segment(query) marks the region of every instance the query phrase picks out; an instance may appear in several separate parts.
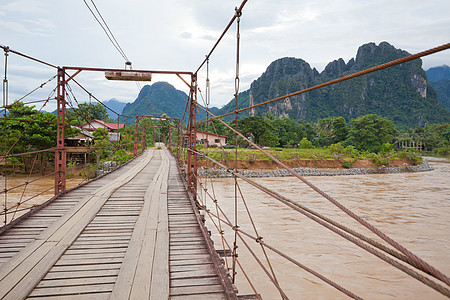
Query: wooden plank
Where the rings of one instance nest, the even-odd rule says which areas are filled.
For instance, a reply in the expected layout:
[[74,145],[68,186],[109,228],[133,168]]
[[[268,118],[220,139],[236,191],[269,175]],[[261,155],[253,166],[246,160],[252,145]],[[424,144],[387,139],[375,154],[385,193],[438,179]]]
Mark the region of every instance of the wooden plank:
[[124,255],[125,257],[125,252],[107,252],[103,253],[82,253],[75,254],[71,253],[69,254],[66,253],[61,259],[61,261],[77,260],[90,259],[97,259],[102,260],[112,258],[119,258],[123,259]]
[[75,286],[60,287],[48,288],[37,288],[33,290],[30,296],[35,296],[44,297],[51,296],[74,295],[87,294],[92,293],[107,292],[111,292],[112,288],[113,288],[114,284],[96,284],[98,285]]
[[126,252],[126,248],[113,248],[105,249],[101,248],[99,249],[95,248],[91,249],[75,249],[69,248],[65,253],[65,255],[80,255],[93,254],[91,255],[97,254],[99,255],[113,253],[121,254],[124,256]]
[[113,290],[111,294],[111,299],[128,299],[132,290],[134,278],[135,276],[139,261],[139,256],[143,246],[144,237],[151,238],[147,243],[151,242],[154,238],[148,230],[149,215],[153,205],[155,205],[152,201],[152,195],[155,189],[156,182],[154,179],[156,174],[145,192],[144,199],[145,199],[141,214],[137,221],[129,246],[125,255],[124,263],[122,265]]
[[107,270],[120,269],[121,265],[120,263],[111,264],[113,263],[109,264],[105,264],[87,265],[64,266],[53,266],[52,271],[53,272],[68,272],[96,270]]
[[196,254],[200,254],[209,255],[209,252],[206,248],[202,249],[194,248],[196,249],[191,249],[173,250],[171,248],[170,254],[171,252],[171,256],[184,255]]
[[[146,235],[150,235],[149,239],[145,239],[139,258],[139,262],[136,270],[136,274],[130,296],[133,299],[145,299],[154,297],[153,295],[157,290],[166,291],[168,296],[168,260],[167,263],[167,274],[160,265],[165,263],[160,251],[161,244],[160,225],[161,197],[163,181],[165,180],[164,175],[165,171],[168,167],[167,162],[163,159],[157,173],[156,178],[157,180],[151,198],[151,203],[149,213],[150,220],[147,223]],[[155,288],[155,281],[163,282]],[[166,299],[167,297],[157,297],[152,299]],[[167,287],[162,283],[167,280]]]
[[178,266],[171,266],[170,270],[172,271],[170,272],[180,272],[204,270],[206,271],[215,270],[214,266],[212,263],[208,263],[206,264],[194,264]]
[[178,287],[195,286],[216,285],[221,283],[217,277],[207,277],[205,278],[191,278],[175,279],[171,279],[170,281],[171,287]]
[[85,278],[87,279],[95,277],[99,277],[116,276],[119,272],[119,268],[115,268],[117,269],[99,270],[92,270],[72,271],[60,272],[52,271],[48,273],[47,274],[43,279],[44,280],[62,279],[77,278]]
[[38,284],[36,288],[58,287],[73,286],[80,286],[98,284],[114,284],[116,277],[114,276],[100,276],[102,277],[79,278],[67,278],[61,279],[43,280]]
[[199,297],[202,297],[198,294],[213,293],[223,293],[224,291],[222,286],[220,285],[208,285],[206,286],[198,286],[176,287],[171,287],[170,290],[170,294],[171,296],[182,295],[199,295]]
[[[105,292],[107,293],[94,293],[90,294],[70,295],[46,296],[44,300],[105,300],[109,299],[110,292]],[[38,299],[42,299],[42,297],[29,297],[26,299],[34,299],[34,300]]]
[[[47,242],[35,252],[27,259],[25,264],[21,264],[10,273],[8,277],[0,282],[0,285],[5,282],[9,285],[12,284],[14,288],[10,289],[8,286],[8,292],[4,299],[21,299],[27,296],[36,285],[45,275],[50,267],[57,261],[59,257],[58,253],[63,252],[67,247],[63,244],[57,244],[54,242]],[[39,253],[41,249],[43,249],[44,253]],[[0,291],[4,291],[2,287],[0,287]]]
[[173,260],[170,260],[170,268],[174,267],[172,266],[177,266],[197,264],[207,264],[211,263],[211,261],[208,257],[202,256],[200,256],[200,257],[192,259]]
[[170,275],[170,279],[180,279],[187,278],[185,279],[194,278],[200,278],[213,277],[217,278],[217,271],[214,269],[208,269],[206,270],[195,270],[176,272],[171,272]]
[[179,295],[171,296],[170,299],[173,300],[198,300],[200,295],[201,297],[201,299],[216,300],[225,300],[227,299],[225,295],[222,293],[207,293],[209,294],[205,294],[197,295],[199,294],[189,295]]
[[158,276],[152,276],[150,295],[150,299],[168,299],[169,295],[169,235],[168,230],[167,207],[167,193],[168,161],[163,151],[166,164],[166,168],[164,172],[162,180],[163,182],[161,189],[161,194],[159,198],[160,203],[159,208],[157,238],[156,244],[155,259],[152,274],[158,274]]

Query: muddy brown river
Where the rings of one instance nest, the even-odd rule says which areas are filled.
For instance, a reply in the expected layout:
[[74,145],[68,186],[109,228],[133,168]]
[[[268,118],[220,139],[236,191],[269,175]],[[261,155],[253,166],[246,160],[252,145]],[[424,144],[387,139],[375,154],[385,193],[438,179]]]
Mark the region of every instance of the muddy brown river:
[[[423,259],[447,275],[450,274],[450,160],[446,159],[428,158],[435,170],[430,172],[374,175],[321,177],[306,177],[313,183]],[[240,181],[242,191],[258,230],[264,241],[365,299],[447,299],[439,293],[337,235],[247,184]],[[269,251],[268,253],[280,285],[290,299],[348,299],[345,295],[281,257]],[[281,194],[371,237],[376,236],[298,180],[292,177],[255,179],[256,181]],[[242,243],[238,241],[238,252],[240,261],[256,289],[264,299],[281,299],[279,293]],[[214,189],[208,183],[208,191],[217,195],[221,206],[232,221],[234,217],[234,179],[214,179]],[[238,222],[243,230],[254,233],[241,200],[239,204]],[[242,273],[238,268],[237,285],[240,294],[249,294],[253,293]],[[249,241],[261,259],[263,257],[259,247],[255,242]],[[221,248],[221,242],[216,233],[214,239],[216,248]],[[226,237],[232,244],[233,238],[232,234],[227,233]],[[214,232],[214,226],[207,220],[208,228]]]
[[[24,175],[17,175],[15,176],[8,176],[5,181],[4,177],[0,176],[0,190],[3,191],[5,187],[5,182],[9,190],[6,196],[4,193],[0,194],[0,210],[4,212],[5,202],[8,209],[11,213],[7,213],[7,223],[25,213],[33,206],[41,204],[51,198],[54,194],[54,177],[51,176],[40,179],[41,175],[34,175],[30,176]],[[67,189],[74,187],[84,181],[81,177],[67,178]],[[0,226],[5,225],[5,218],[2,214],[0,221]],[[22,185],[28,180],[30,183],[27,185]]]
[[[428,158],[435,170],[430,172],[375,175],[320,177],[306,177],[313,183],[444,273],[450,276],[450,159]],[[245,183],[240,182],[241,188],[259,232],[264,241],[365,299],[447,299],[437,292],[310,220]],[[345,295],[268,250],[269,256],[280,285],[290,299],[348,299]],[[281,194],[363,233],[375,237],[371,233],[298,180],[292,177],[255,179],[256,181]],[[256,289],[264,299],[280,299],[280,295],[263,271],[252,258],[242,243],[238,242],[239,259]],[[50,188],[48,192],[25,203],[20,208],[28,207],[42,202],[52,196],[53,178],[46,178],[28,186],[22,198],[23,188],[8,192],[8,207],[21,198],[26,199],[37,192]],[[217,194],[221,207],[233,221],[234,183],[233,179],[214,179],[214,189],[208,183],[208,192]],[[244,207],[240,199],[238,221],[243,230],[253,233]],[[237,285],[240,295],[253,293],[242,273],[238,268]],[[23,183],[25,178],[8,178],[8,187]],[[258,256],[263,257],[259,247],[255,242],[249,241]],[[216,233],[214,237],[216,249],[221,249],[221,242]],[[77,184],[83,180],[75,178],[69,181],[69,187]],[[232,243],[234,237],[228,232],[225,237]],[[214,226],[207,220],[208,228],[214,233]],[[3,205],[4,194],[0,198]]]

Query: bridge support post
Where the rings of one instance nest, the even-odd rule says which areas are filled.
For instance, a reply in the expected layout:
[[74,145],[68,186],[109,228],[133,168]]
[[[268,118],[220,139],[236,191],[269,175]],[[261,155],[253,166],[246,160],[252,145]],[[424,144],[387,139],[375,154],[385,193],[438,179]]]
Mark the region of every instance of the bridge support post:
[[196,124],[197,108],[196,104],[197,96],[197,81],[196,74],[194,74],[191,79],[190,100],[190,105],[189,128],[189,143],[188,147],[192,150],[187,152],[187,179],[188,187],[192,193],[195,201],[197,201],[197,170],[196,137]]
[[66,191],[66,153],[64,145],[65,133],[65,72],[64,68],[58,68],[57,81],[57,143],[55,153],[55,157],[54,161],[55,165],[55,182],[54,193],[55,195]]
[[180,161],[181,154],[182,140],[182,134],[181,121],[179,120],[177,121],[178,133],[177,149],[177,153],[176,156],[179,163]]
[[140,117],[136,116],[135,126],[134,143],[134,149],[133,154],[135,158],[137,156],[138,140],[138,132],[139,118]]
[[145,151],[146,147],[147,147],[146,142],[146,130],[147,126],[145,125],[143,126],[143,130],[142,143],[141,141],[142,145],[142,151]]
[[168,129],[168,146],[170,150],[172,145],[171,136],[171,127],[169,124]]

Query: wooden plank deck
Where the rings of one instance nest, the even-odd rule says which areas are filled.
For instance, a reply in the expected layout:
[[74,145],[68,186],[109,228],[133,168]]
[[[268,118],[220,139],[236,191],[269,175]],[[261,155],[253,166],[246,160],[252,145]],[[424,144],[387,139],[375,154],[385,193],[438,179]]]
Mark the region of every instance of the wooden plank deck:
[[61,196],[34,214],[0,230],[0,299],[200,299],[236,299],[235,290],[230,291],[230,282],[225,270],[218,263],[218,257],[211,244],[187,194],[174,160],[166,150],[149,150],[119,170]]

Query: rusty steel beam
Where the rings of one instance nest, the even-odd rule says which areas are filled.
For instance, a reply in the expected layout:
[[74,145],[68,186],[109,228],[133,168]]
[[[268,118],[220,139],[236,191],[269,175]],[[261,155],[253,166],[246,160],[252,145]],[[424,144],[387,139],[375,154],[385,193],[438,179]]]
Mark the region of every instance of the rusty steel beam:
[[210,57],[220,42],[234,22],[238,16],[238,15],[242,14],[242,11],[244,7],[248,0],[243,0],[241,4],[238,8],[235,9],[235,13],[234,15],[226,27],[223,32],[210,51],[204,60],[200,65],[196,71],[195,73],[196,75]]
[[182,135],[181,120],[178,120],[177,129],[178,127],[178,132],[177,149],[177,154],[176,156],[178,164],[180,164],[181,154],[182,140]]
[[57,142],[54,161],[55,165],[55,169],[54,194],[65,193],[66,191],[66,153],[64,145],[65,133],[65,72],[64,68],[58,68],[57,85]]
[[188,128],[189,143],[188,147],[192,150],[187,153],[187,181],[189,189],[193,196],[195,201],[197,201],[197,164],[196,141],[196,127],[197,105],[197,80],[196,76],[192,76],[190,94],[189,98],[190,102],[189,129]]
[[133,154],[135,158],[137,156],[137,152],[138,136],[139,117],[140,116],[136,116],[135,126],[134,141],[134,147]]
[[[77,70],[88,71],[107,72],[130,72],[130,70],[126,69],[103,68],[84,67],[65,66],[64,69],[69,70]],[[194,73],[187,71],[175,71],[155,70],[132,70],[133,72],[146,73],[162,74],[173,75],[183,74],[184,75],[191,75]]]

